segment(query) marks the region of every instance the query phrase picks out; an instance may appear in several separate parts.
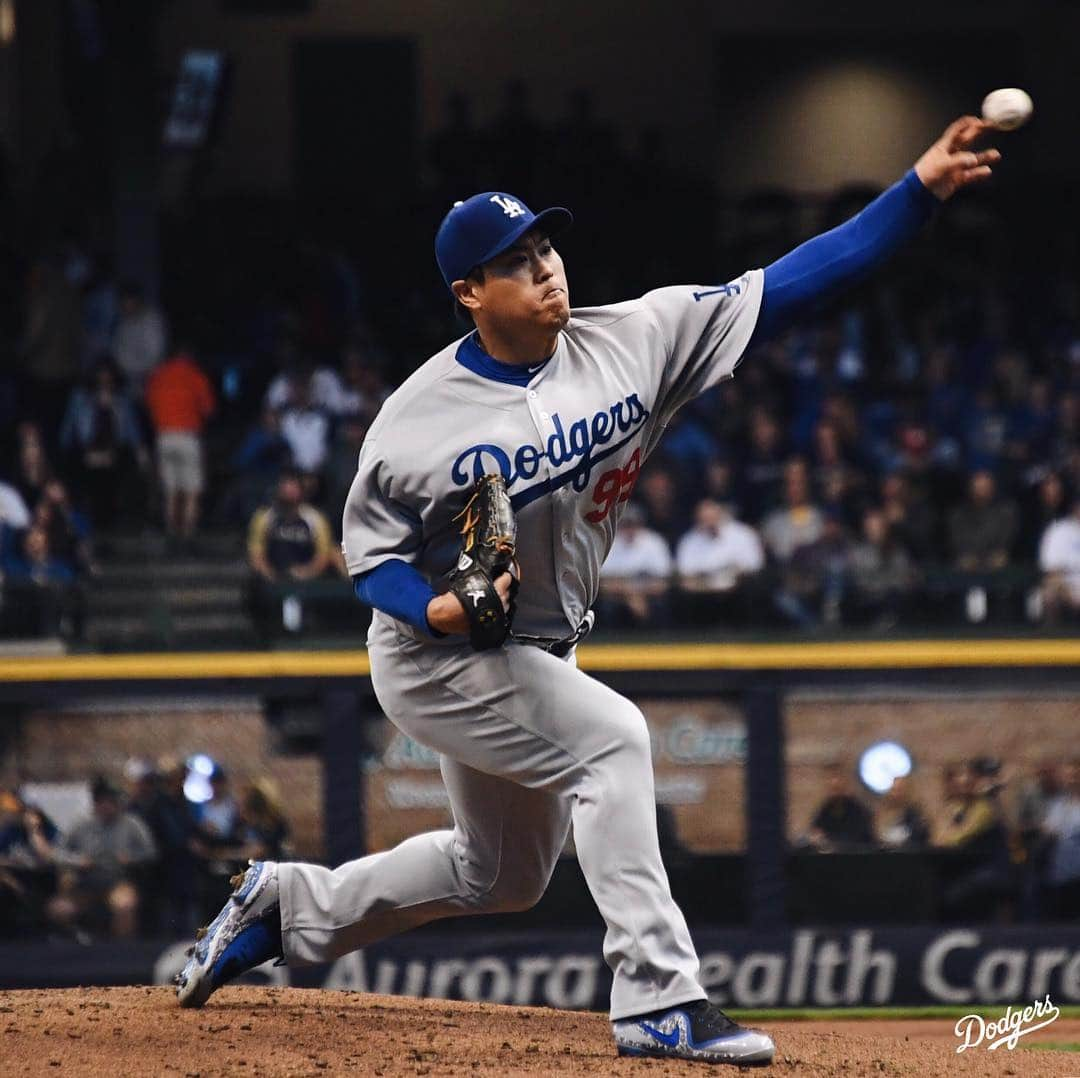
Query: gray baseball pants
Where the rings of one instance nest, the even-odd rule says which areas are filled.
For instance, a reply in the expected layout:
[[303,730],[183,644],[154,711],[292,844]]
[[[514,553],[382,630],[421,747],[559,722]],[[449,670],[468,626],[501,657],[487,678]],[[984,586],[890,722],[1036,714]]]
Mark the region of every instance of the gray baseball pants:
[[284,955],[290,966],[325,962],[393,934],[440,917],[524,910],[535,904],[545,890],[571,825],[582,872],[607,926],[603,953],[614,974],[610,1018],[623,1018],[706,997],[697,979],[698,961],[683,915],[673,900],[658,846],[650,740],[643,715],[634,704],[576,668],[572,658],[561,660],[536,647],[516,644],[482,654],[463,647],[440,647],[412,640],[377,615],[369,644],[374,689],[386,716],[405,734],[437,751],[454,819],[454,829],[417,835],[388,850],[330,869],[308,864],[282,864],[279,869]]

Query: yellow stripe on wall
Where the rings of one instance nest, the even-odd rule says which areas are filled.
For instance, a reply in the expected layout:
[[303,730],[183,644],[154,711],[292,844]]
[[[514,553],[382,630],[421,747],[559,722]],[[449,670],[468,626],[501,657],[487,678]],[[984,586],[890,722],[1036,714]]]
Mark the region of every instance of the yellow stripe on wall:
[[366,650],[347,651],[273,652],[150,653],[115,655],[79,655],[55,657],[25,657],[0,659],[0,681],[156,680],[223,678],[241,678],[366,676],[371,670]]
[[620,670],[692,670],[711,669],[732,670],[749,669],[788,670],[1065,666],[1080,665],[1080,640],[931,640],[925,641],[766,644],[583,645],[579,652],[579,664],[585,669]]
[[[878,642],[758,644],[585,644],[578,650],[579,664],[585,670],[604,671],[699,670],[830,670],[1061,666],[1080,666],[1080,640],[1056,639],[1048,640],[946,640]],[[364,650],[318,651],[167,653],[0,658],[0,682],[104,681],[368,676],[371,666]]]

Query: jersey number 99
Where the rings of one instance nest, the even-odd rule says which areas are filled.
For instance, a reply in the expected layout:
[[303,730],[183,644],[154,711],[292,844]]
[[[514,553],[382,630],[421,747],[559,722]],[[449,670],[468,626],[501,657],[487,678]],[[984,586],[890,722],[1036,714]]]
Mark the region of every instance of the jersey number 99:
[[592,501],[600,507],[585,514],[585,518],[591,523],[599,524],[607,517],[616,503],[625,503],[630,497],[636,483],[640,470],[640,447],[634,451],[624,467],[609,470],[600,476],[592,493]]

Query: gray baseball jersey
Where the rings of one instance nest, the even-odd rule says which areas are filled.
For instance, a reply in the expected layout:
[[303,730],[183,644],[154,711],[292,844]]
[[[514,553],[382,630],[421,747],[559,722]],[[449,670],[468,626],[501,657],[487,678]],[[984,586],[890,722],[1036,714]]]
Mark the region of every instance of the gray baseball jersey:
[[[363,573],[394,557],[412,564],[438,588],[456,561],[460,540],[452,518],[460,511],[475,480],[488,473],[502,473],[518,517],[518,558],[522,572],[514,630],[531,635],[561,638],[576,627],[597,595],[600,569],[639,471],[678,407],[732,374],[752,335],[761,302],[764,274],[757,269],[724,286],[666,286],[630,302],[573,311],[554,353],[525,388],[478,375],[458,361],[459,340],[431,358],[387,400],[369,431],[344,511],[343,549],[350,574]],[[421,637],[417,630],[398,624],[399,631]]]

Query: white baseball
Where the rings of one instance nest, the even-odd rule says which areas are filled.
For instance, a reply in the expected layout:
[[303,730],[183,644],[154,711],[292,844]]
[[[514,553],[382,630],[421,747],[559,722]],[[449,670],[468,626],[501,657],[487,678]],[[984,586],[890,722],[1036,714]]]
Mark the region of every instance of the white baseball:
[[993,91],[986,96],[982,104],[982,117],[997,129],[1007,131],[1019,128],[1030,118],[1033,112],[1033,103],[1031,98],[1024,90],[1017,88],[1001,88]]

